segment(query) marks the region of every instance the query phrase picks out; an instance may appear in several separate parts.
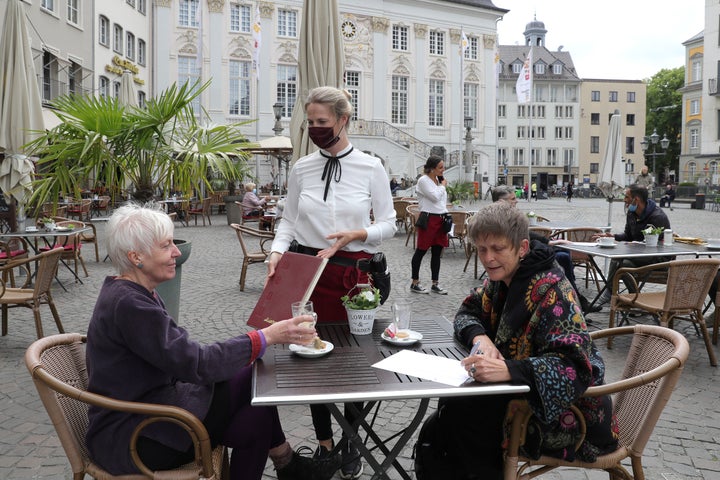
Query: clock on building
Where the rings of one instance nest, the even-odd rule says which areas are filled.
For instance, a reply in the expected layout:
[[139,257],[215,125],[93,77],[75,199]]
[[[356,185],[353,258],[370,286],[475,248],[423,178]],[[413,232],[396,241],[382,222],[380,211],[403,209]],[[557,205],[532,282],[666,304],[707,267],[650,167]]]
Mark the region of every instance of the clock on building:
[[353,40],[355,37],[357,32],[357,28],[354,22],[350,20],[345,20],[341,25],[341,29],[343,37],[347,40]]

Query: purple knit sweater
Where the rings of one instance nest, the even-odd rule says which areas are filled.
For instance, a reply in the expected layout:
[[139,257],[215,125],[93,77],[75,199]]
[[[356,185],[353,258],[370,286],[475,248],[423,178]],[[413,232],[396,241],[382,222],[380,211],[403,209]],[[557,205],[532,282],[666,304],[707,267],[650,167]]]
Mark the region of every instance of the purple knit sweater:
[[[108,277],[103,284],[88,328],[86,356],[89,379],[89,390],[115,399],[172,405],[182,407],[201,419],[205,417],[211,401],[214,383],[228,379],[253,361],[253,341],[249,335],[243,334],[222,342],[206,345],[202,345],[190,339],[187,331],[177,325],[167,312],[161,299],[140,285],[129,281]],[[89,411],[89,426],[86,439],[90,454],[94,461],[113,474],[132,473],[137,471],[126,448],[133,429],[142,420],[142,416],[91,407]],[[179,427],[165,422],[154,424],[144,430],[144,435],[178,450],[186,450],[190,445],[190,437]],[[255,335],[255,356],[261,356],[264,349],[259,347]]]

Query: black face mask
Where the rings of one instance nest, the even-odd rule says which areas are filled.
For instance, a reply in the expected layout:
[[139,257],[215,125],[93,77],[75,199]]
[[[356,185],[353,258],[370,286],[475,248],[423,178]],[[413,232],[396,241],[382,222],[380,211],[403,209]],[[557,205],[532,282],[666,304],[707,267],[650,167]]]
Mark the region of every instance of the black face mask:
[[340,141],[340,135],[334,135],[334,127],[321,127],[308,127],[308,134],[313,143],[322,149],[329,149]]

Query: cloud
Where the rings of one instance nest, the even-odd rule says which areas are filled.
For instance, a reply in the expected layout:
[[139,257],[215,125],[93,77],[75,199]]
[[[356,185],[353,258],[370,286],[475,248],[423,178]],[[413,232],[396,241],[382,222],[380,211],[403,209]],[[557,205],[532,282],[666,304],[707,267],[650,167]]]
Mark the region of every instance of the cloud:
[[681,7],[669,0],[659,0],[651,2],[632,0],[606,0],[601,3],[563,0],[506,0],[495,0],[495,5],[511,10],[498,25],[499,40],[502,45],[524,44],[524,27],[535,18],[545,23],[546,31],[546,46],[553,51],[563,44],[563,49],[571,53],[577,72],[583,78],[648,79],[663,68],[676,68],[684,65],[685,49],[682,43],[695,35],[704,28],[704,0],[685,0]]

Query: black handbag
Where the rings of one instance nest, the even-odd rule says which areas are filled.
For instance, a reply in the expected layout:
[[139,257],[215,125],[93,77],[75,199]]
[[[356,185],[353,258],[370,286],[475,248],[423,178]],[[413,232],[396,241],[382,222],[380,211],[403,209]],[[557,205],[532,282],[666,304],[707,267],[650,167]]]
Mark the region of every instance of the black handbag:
[[418,228],[426,229],[428,225],[429,219],[429,213],[427,212],[420,212],[420,213],[414,225]]
[[391,289],[391,276],[384,253],[380,252],[376,252],[371,258],[357,261],[357,266],[361,271],[368,272],[372,280],[373,285],[380,290],[380,304],[384,304],[389,296]]
[[445,233],[449,233],[452,229],[453,224],[453,220],[452,215],[451,215],[447,213],[443,215],[443,221],[442,228]]

